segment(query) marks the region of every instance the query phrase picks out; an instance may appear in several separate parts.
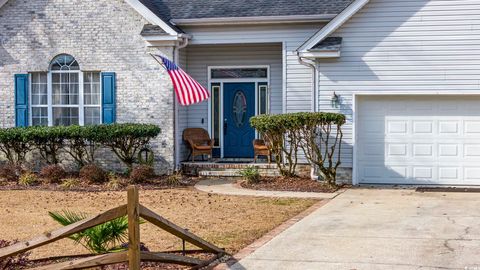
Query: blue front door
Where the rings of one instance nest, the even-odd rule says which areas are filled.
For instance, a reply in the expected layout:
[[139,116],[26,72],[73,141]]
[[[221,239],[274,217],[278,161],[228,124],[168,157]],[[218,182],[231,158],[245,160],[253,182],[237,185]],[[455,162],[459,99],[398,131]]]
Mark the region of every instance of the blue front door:
[[223,89],[224,95],[223,103],[224,105],[224,157],[229,158],[253,158],[253,147],[252,142],[255,137],[255,131],[250,125],[249,119],[255,115],[255,83],[224,83]]

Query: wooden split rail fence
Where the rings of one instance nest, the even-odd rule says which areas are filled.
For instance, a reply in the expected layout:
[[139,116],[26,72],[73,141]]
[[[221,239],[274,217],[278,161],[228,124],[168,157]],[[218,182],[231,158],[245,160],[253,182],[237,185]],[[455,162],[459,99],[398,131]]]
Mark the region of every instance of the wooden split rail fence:
[[[219,258],[225,254],[224,250],[206,241],[185,229],[176,225],[140,204],[138,190],[135,186],[128,187],[128,199],[127,204],[114,208],[94,217],[85,219],[51,232],[47,232],[28,241],[20,242],[10,246],[0,249],[0,259],[8,257],[34,249],[70,236],[74,234],[126,215],[128,216],[128,250],[123,252],[111,253],[93,256],[75,260],[34,268],[38,270],[54,270],[83,269],[114,264],[128,262],[130,270],[139,270],[142,261],[169,263],[190,266],[193,268],[198,268],[209,265],[215,259]],[[173,235],[200,248],[204,251],[215,255],[212,260],[201,260],[196,258],[162,252],[146,252],[140,250],[140,217]]]

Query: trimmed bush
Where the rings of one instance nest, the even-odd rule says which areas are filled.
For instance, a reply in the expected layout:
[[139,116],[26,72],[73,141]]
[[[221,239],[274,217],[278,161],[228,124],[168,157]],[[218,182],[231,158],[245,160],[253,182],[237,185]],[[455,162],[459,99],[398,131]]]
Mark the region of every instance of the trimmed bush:
[[80,183],[79,179],[73,178],[66,178],[68,179],[63,179],[61,184],[59,185],[63,188],[68,190],[71,189],[78,187],[80,184]]
[[134,167],[130,175],[130,178],[132,182],[137,183],[141,183],[146,181],[151,178],[155,177],[155,172],[153,167],[146,165],[139,165]]
[[94,164],[89,164],[81,168],[79,175],[82,179],[91,183],[97,183],[97,184],[106,182],[107,180],[107,175],[105,171],[101,168],[98,166]]
[[25,157],[29,151],[33,148],[33,141],[32,141],[30,129],[21,127],[23,128],[16,128],[0,129],[0,150],[4,155],[10,163],[20,165],[25,161]]
[[[318,168],[322,177],[329,185],[336,186],[336,172],[341,163],[340,156],[343,134],[341,127],[345,124],[346,118],[344,115],[335,113],[322,113],[302,112],[296,113],[276,115],[264,115],[253,117],[250,120],[252,127],[256,128],[264,137],[268,142],[275,159],[280,172],[284,176],[291,176],[295,174],[295,169],[297,161],[297,154],[298,149],[302,149],[306,157],[310,163]],[[282,156],[285,156],[285,160],[282,160]]]
[[152,139],[159,135],[161,131],[158,126],[149,124],[115,124],[109,125],[99,126],[99,129],[98,133],[102,144],[110,148],[122,162],[126,165],[129,170],[133,169],[133,164],[137,162],[137,158],[139,151],[147,147],[151,139]]
[[100,127],[96,126],[87,126],[83,127],[79,126],[69,126],[67,132],[67,146],[66,151],[77,163],[81,167],[95,162],[95,154],[100,146],[99,142],[101,134],[99,134]]
[[40,173],[40,177],[48,183],[60,183],[62,179],[66,177],[67,175],[66,171],[63,168],[58,165],[50,165],[43,167]]
[[41,126],[0,129],[0,152],[3,153],[10,163],[19,165],[25,162],[25,157],[27,153],[33,150],[37,150],[46,163],[52,165],[60,163],[60,153],[66,152],[82,167],[95,161],[95,152],[101,147],[110,148],[123,163],[131,170],[134,163],[139,162],[140,152],[143,150],[147,151],[147,159],[142,161],[149,164],[153,163],[154,159],[153,153],[146,150],[151,139],[157,136],[161,131],[158,126],[145,124],[114,124],[110,125],[102,125],[79,127],[81,126],[69,126],[45,127]]
[[17,182],[19,179],[23,172],[23,170],[21,166],[10,163],[8,163],[0,167],[0,178],[11,182]]
[[42,157],[48,164],[53,165],[58,164],[60,160],[59,156],[61,151],[65,146],[66,139],[68,138],[69,127],[60,126],[52,127],[34,126],[36,127],[29,127],[27,130],[31,132],[31,137],[36,148],[39,152]]

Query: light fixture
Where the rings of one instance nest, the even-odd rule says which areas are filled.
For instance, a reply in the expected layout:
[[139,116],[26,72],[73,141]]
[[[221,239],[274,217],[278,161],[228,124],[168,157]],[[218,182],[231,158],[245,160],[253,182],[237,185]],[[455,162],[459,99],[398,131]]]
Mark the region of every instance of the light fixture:
[[339,108],[340,106],[340,95],[337,95],[335,91],[331,99],[331,104],[332,108]]

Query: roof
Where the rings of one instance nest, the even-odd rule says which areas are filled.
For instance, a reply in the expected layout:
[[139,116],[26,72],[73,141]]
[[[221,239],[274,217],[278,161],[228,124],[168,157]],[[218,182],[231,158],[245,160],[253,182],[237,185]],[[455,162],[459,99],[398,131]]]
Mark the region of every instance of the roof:
[[149,36],[164,35],[169,34],[163,30],[160,26],[149,24],[145,24],[141,32],[141,35],[144,36]]
[[260,17],[283,16],[317,15],[338,14],[355,0],[252,0],[140,0],[140,2],[161,18],[165,22],[171,24],[171,20],[182,19],[224,18],[237,17]]
[[316,51],[336,51],[340,50],[342,42],[342,37],[327,37],[322,41],[318,43],[313,47],[309,50]]

